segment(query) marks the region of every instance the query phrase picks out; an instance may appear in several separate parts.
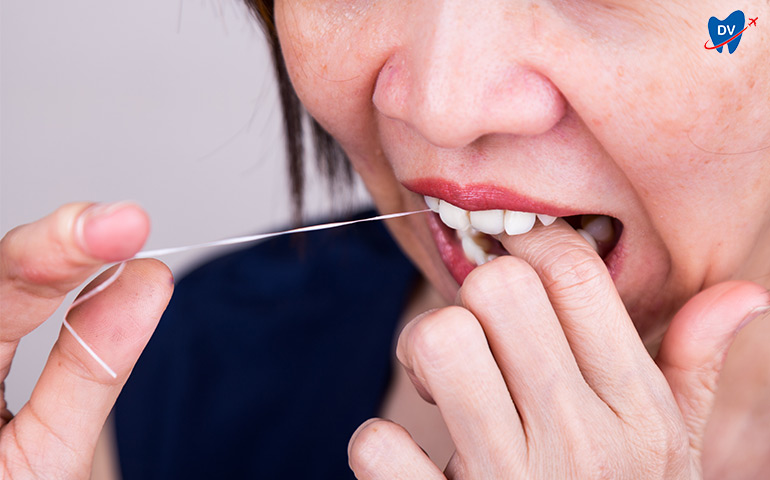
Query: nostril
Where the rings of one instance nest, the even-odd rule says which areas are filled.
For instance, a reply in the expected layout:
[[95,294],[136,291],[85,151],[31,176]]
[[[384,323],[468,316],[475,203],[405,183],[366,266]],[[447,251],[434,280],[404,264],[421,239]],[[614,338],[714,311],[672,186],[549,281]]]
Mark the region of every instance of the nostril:
[[409,71],[405,68],[405,62],[402,56],[395,56],[388,59],[381,69],[376,80],[372,97],[373,106],[383,115],[388,118],[406,121],[407,114],[408,84],[406,77]]

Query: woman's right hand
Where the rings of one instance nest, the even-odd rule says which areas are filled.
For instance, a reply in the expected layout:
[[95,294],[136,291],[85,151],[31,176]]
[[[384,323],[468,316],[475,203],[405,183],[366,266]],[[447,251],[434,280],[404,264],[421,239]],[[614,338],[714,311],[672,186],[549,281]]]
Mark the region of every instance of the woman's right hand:
[[[62,329],[28,403],[14,416],[7,408],[4,398],[4,382],[19,341],[53,314],[69,291],[77,287],[106,263],[121,261],[132,257],[141,249],[149,232],[149,218],[138,206],[127,203],[104,205],[78,203],[64,206],[46,218],[11,230],[0,243],[0,478],[16,479],[39,478],[89,478],[94,449],[102,427],[119,393],[169,301],[173,288],[173,277],[165,265],[155,260],[137,260],[128,262],[124,271],[110,287],[72,310],[67,318],[76,332],[118,375],[113,379],[77,342],[70,332]],[[85,292],[107,278],[110,271],[90,283]]]

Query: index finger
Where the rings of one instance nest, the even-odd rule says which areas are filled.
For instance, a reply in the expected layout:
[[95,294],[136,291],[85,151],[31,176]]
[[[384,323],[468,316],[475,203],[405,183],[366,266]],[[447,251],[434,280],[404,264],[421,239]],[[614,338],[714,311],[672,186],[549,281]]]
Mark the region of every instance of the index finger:
[[639,337],[603,261],[583,238],[564,221],[560,220],[547,227],[539,225],[526,235],[513,236],[501,235],[500,240],[511,254],[523,259],[535,269],[543,284],[585,380],[602,400],[609,405],[619,407],[627,403],[629,389],[643,385],[641,378],[657,378],[661,385],[665,382]]

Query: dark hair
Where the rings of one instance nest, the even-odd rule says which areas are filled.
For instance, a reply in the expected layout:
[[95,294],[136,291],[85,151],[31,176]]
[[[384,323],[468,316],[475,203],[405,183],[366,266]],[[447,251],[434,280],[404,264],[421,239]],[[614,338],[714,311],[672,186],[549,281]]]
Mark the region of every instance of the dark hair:
[[299,219],[303,205],[305,147],[303,140],[304,127],[307,121],[310,126],[314,152],[319,170],[328,181],[331,193],[335,193],[335,187],[341,184],[351,185],[353,177],[351,166],[343,150],[330,134],[308,114],[302,105],[291,83],[278,39],[274,16],[274,0],[245,0],[246,5],[250,8],[263,28],[270,48],[278,83],[284,123],[285,143],[295,216]]

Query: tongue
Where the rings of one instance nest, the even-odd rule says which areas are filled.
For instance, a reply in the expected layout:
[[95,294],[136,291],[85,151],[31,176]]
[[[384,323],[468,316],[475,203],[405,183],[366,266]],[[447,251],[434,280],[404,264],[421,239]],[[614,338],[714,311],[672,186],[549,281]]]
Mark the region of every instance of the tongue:
[[598,242],[612,243],[615,238],[615,233],[611,218],[603,215],[583,215],[581,219],[581,228],[588,232]]
[[[579,219],[580,228],[592,237],[596,241],[598,254],[603,258],[616,246],[622,229],[622,224],[614,218],[603,215],[582,215],[576,217],[574,221],[576,224]],[[574,223],[570,223],[574,229]]]

